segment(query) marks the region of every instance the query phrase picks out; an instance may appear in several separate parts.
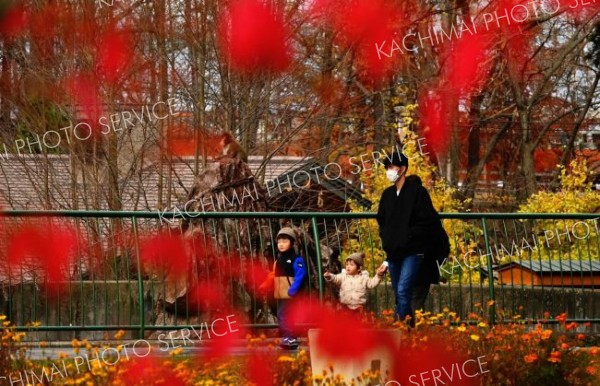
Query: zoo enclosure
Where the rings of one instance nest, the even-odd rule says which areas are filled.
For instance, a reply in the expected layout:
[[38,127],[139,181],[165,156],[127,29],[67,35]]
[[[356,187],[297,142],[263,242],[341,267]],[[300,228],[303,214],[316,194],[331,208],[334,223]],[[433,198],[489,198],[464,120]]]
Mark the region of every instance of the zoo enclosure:
[[[67,340],[86,332],[92,334],[125,329],[134,337],[142,337],[150,331],[176,329],[197,324],[193,308],[186,297],[168,303],[164,283],[145,272],[140,261],[140,238],[161,228],[161,218],[174,220],[168,231],[177,233],[184,220],[201,230],[205,244],[208,235],[218,239],[217,248],[223,251],[224,264],[230,267],[249,262],[261,262],[262,256],[274,253],[274,235],[285,222],[304,229],[302,252],[309,261],[310,297],[316,301],[332,296],[322,278],[323,269],[340,250],[343,256],[360,245],[370,257],[367,267],[372,275],[382,259],[374,213],[269,213],[235,212],[186,213],[86,211],[5,211],[1,214],[7,226],[16,227],[22,223],[48,217],[72,226],[79,237],[86,242],[65,285],[69,290],[56,299],[49,299],[39,285],[43,280],[38,271],[21,270],[18,276],[2,273],[1,311],[21,330],[32,330],[31,323],[41,322],[35,333],[54,332],[53,339]],[[518,319],[553,322],[556,315],[566,312],[571,321],[600,323],[600,294],[598,288],[600,238],[598,234],[598,217],[593,214],[518,214],[440,213],[451,240],[451,258],[439,267],[446,282],[433,288],[425,309],[438,312],[447,307],[467,322],[472,312],[487,313],[492,324]],[[252,293],[252,288],[237,286],[226,293],[231,303],[246,311],[252,328],[277,327],[268,303]],[[387,279],[371,296],[370,309],[376,312],[393,307],[394,299]],[[223,279],[227,276],[220,270],[206,270],[201,278]],[[90,249],[100,252],[103,264],[92,269]],[[176,314],[173,323],[160,322],[156,316],[162,312]],[[509,277],[499,274],[509,261],[521,270],[511,270]],[[534,274],[553,279],[551,286],[530,279]],[[225,280],[249,283],[246,272],[239,270],[239,277]],[[543,268],[538,274],[532,271],[534,266]],[[130,244],[121,242],[127,234]],[[257,226],[267,232],[257,231]]]

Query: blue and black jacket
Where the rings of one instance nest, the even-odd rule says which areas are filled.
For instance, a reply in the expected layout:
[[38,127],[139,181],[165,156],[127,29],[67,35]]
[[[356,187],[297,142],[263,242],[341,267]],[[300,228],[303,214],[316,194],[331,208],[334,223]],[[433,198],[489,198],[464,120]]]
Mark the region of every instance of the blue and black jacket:
[[285,276],[294,277],[294,281],[288,291],[288,295],[292,297],[296,295],[306,287],[305,284],[307,276],[307,268],[304,259],[296,254],[292,248],[290,250],[282,253],[278,253],[276,263],[274,276],[278,277]]

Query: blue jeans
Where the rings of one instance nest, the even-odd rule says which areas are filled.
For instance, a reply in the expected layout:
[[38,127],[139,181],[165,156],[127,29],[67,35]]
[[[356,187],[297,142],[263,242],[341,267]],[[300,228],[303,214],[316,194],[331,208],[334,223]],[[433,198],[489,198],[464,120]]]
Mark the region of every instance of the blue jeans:
[[409,314],[412,318],[410,324],[414,326],[414,314],[411,305],[413,294],[413,288],[423,260],[423,255],[410,255],[396,262],[388,261],[392,285],[396,298],[396,317],[400,320],[404,320]]
[[291,322],[289,319],[289,308],[291,304],[291,299],[278,299],[277,302],[277,315],[279,326],[280,336],[282,337],[295,338],[294,334],[292,330]]

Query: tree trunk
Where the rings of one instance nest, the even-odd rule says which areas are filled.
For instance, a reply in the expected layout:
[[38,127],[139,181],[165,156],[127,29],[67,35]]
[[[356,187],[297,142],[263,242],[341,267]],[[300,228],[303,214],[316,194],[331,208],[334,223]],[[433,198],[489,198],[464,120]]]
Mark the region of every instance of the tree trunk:
[[529,143],[525,143],[522,148],[522,172],[525,178],[525,192],[528,197],[536,193],[537,189],[536,175],[534,158],[533,157],[533,152],[534,148]]
[[[156,0],[154,4],[154,8],[156,24],[155,39],[158,49],[158,75],[159,101],[166,101],[168,98],[168,59],[166,49],[166,11],[165,0]],[[164,166],[165,160],[168,172],[166,191],[166,206],[170,207],[171,183],[171,177],[170,156],[165,154],[166,145],[169,143],[169,133],[164,119],[157,123],[159,127],[159,165],[158,188],[158,207],[162,209],[165,195],[164,176]],[[161,109],[164,110],[164,105],[165,104],[161,104]],[[163,110],[158,114],[165,115]]]

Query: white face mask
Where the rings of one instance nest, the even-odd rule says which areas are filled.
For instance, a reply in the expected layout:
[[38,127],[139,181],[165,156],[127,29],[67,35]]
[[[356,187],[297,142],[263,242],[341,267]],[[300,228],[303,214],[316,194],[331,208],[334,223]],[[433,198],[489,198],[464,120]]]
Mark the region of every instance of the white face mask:
[[389,181],[393,183],[397,181],[400,176],[399,175],[397,170],[393,169],[388,169],[386,172],[386,176]]

